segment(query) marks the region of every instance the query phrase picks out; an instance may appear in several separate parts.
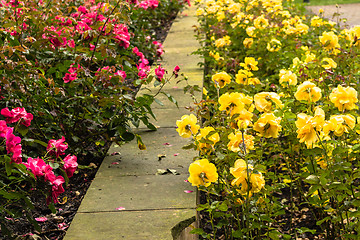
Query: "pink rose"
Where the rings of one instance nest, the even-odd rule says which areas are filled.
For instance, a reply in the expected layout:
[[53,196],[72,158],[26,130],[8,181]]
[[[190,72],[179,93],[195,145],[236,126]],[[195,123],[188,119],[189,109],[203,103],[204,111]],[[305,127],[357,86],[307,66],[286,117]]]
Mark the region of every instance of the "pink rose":
[[61,156],[59,155],[64,155],[65,150],[69,147],[68,146],[67,144],[64,144],[65,140],[65,138],[63,135],[62,138],[58,140],[55,140],[53,139],[48,142],[47,151],[49,151],[49,154],[53,154],[57,157]]
[[77,159],[77,157],[73,155],[67,155],[64,159],[64,165],[63,167],[66,173],[69,178],[73,176],[73,174],[76,170],[78,166]]
[[31,125],[31,121],[33,120],[33,116],[31,113],[27,113],[25,109],[26,108],[17,107],[19,108],[12,109],[10,112],[8,108],[5,108],[1,110],[1,114],[6,117],[5,121],[9,124],[10,123],[14,123],[20,121],[20,123],[28,127]]

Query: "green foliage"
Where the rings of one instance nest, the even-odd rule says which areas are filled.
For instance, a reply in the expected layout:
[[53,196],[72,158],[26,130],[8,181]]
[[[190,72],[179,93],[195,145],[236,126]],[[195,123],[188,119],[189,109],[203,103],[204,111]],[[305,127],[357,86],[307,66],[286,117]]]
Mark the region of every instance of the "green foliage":
[[[359,78],[359,27],[345,30],[338,29],[334,23],[317,16],[305,16],[298,7],[290,2],[263,1],[200,2],[197,12],[200,25],[196,30],[202,47],[195,52],[205,57],[205,95],[194,111],[202,123],[199,131],[192,130],[193,144],[186,147],[197,149],[200,153],[191,166],[189,181],[198,186],[205,199],[198,209],[205,220],[201,228],[193,231],[206,239],[290,239],[318,237],[322,239],[352,239],[359,231],[358,197],[359,187],[359,110],[358,106]],[[207,159],[217,167],[218,179],[208,186],[201,186],[214,174],[200,165],[199,159]],[[177,123],[180,131],[195,129],[193,121],[182,127],[185,118]]]
[[[111,142],[122,143],[136,139],[141,150],[146,148],[139,135],[133,133],[132,128],[144,123],[150,130],[157,130],[149,120],[155,117],[151,108],[152,103],[156,101],[164,85],[175,76],[175,72],[170,76],[162,75],[160,66],[155,70],[150,67],[161,59],[162,45],[155,38],[159,28],[185,6],[183,1],[163,0],[158,5],[137,5],[131,1],[114,0],[104,1],[60,1],[56,0],[34,1],[1,1],[0,6],[0,72],[1,92],[0,109],[12,109],[23,108],[34,116],[29,127],[19,123],[25,120],[21,116],[13,130],[23,139],[15,145],[20,148],[21,156],[17,159],[13,159],[3,125],[1,125],[0,168],[0,214],[1,234],[6,235],[8,239],[15,238],[9,227],[12,218],[25,217],[32,223],[37,231],[42,231],[32,216],[31,211],[34,207],[30,197],[37,191],[56,203],[57,193],[54,197],[54,182],[46,180],[44,176],[37,176],[27,163],[28,159],[42,156],[48,167],[57,172],[56,177],[61,176],[66,185],[69,180],[63,161],[60,156],[52,157],[46,143],[50,139],[65,138],[68,151],[78,157],[80,162],[85,158],[97,156],[103,157]],[[141,96],[135,95],[142,86],[152,90]],[[53,213],[57,210],[55,205],[50,202],[49,207]],[[170,101],[177,105],[176,100],[170,95],[165,94]]]

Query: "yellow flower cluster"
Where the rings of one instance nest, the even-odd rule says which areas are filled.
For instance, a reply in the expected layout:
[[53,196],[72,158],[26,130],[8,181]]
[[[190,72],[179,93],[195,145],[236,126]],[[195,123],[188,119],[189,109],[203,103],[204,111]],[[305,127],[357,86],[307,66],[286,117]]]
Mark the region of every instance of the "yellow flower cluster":
[[198,140],[198,150],[206,152],[213,150],[215,144],[220,141],[220,137],[219,135],[213,127],[205,127],[201,129],[200,128],[200,132],[196,137],[197,142]]
[[254,169],[252,165],[251,164],[247,164],[243,159],[237,159],[234,165],[235,166],[230,168],[230,173],[236,178],[230,183],[234,186],[238,187],[237,191],[241,194],[246,196],[247,195],[251,196],[254,193],[258,193],[265,185],[265,181],[261,173],[254,173],[253,170]]

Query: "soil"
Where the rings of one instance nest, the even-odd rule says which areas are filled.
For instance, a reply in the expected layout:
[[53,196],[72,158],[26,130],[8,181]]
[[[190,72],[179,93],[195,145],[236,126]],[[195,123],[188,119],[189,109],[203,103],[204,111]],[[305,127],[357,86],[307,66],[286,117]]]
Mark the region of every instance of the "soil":
[[[78,169],[70,180],[68,186],[65,188],[65,192],[59,196],[59,203],[55,204],[56,214],[52,214],[46,203],[44,196],[35,191],[31,199],[35,207],[31,214],[34,218],[45,217],[47,220],[43,222],[38,222],[38,223],[42,231],[36,231],[31,223],[29,223],[25,216],[23,218],[11,219],[7,219],[10,221],[11,229],[9,229],[15,237],[16,240],[59,240],[63,239],[69,226],[77,211],[86,192],[95,176],[98,169],[103,159],[90,158],[78,159],[79,164],[88,167],[86,168]],[[159,42],[163,43],[172,24],[177,15],[177,12],[171,12],[155,30],[155,39]],[[0,230],[0,239],[8,240],[8,236],[3,236]],[[109,143],[104,148],[109,148],[111,143]]]

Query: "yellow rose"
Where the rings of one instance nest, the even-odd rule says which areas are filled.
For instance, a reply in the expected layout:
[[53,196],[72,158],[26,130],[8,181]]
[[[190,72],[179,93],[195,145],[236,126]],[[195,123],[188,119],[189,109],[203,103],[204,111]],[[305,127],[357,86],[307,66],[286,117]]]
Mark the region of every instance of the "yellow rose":
[[340,85],[338,85],[338,87],[332,90],[332,91],[329,96],[330,100],[339,110],[340,111],[348,110],[357,109],[357,105],[354,103],[358,103],[357,92],[354,88],[350,87],[345,87],[345,88]]
[[295,28],[295,32],[298,34],[307,34],[308,32],[309,27],[305,24],[303,23],[298,23],[300,24],[296,24]]
[[254,137],[250,135],[244,134],[244,140],[243,137],[242,132],[238,131],[236,131],[234,135],[234,133],[230,133],[228,136],[228,138],[230,141],[227,146],[230,151],[237,152],[242,151],[243,153],[243,143],[245,143],[246,151],[253,150],[254,148]]
[[243,42],[244,47],[246,48],[250,48],[252,46],[253,42],[253,38],[245,38]]
[[196,11],[196,16],[199,16],[204,14],[205,12],[203,8],[198,8]]
[[247,33],[249,37],[255,37],[256,33],[255,35],[255,29],[257,28],[253,27],[249,27],[247,28],[246,29],[246,33]]
[[220,96],[218,101],[219,101],[220,106],[219,109],[221,111],[225,111],[232,116],[233,115],[237,113],[239,113],[244,109],[245,105],[245,104],[242,100],[245,96],[245,95],[241,93],[234,92],[232,93],[226,93]]
[[219,72],[221,73],[217,73],[212,76],[212,81],[221,88],[225,86],[226,84],[231,83],[231,76],[225,72]]
[[[211,132],[213,132],[216,130],[212,127],[205,127],[201,129],[200,128],[200,133],[196,136],[196,140],[199,142],[198,145],[199,150],[204,150],[206,151],[213,148],[211,147],[214,146],[220,139],[220,137],[218,133],[216,132],[209,136],[210,131]],[[203,139],[208,141],[206,142],[206,143],[200,141]],[[209,143],[208,142],[209,141],[213,142],[211,144]]]
[[322,97],[321,90],[320,88],[316,87],[317,86],[313,83],[309,81],[305,81],[300,85],[298,86],[297,91],[294,96],[299,101],[303,100],[306,101],[310,102],[314,102],[318,101]]
[[245,63],[240,63],[240,67],[241,66],[245,69],[251,71],[256,71],[260,68],[257,67],[258,62],[252,57],[245,57],[244,62]]
[[242,70],[239,70],[235,77],[236,77],[235,81],[239,84],[247,85],[246,82],[247,84],[247,79],[253,76],[253,73],[247,70],[246,70],[240,69]]
[[271,39],[271,40],[267,45],[267,50],[271,52],[275,52],[280,50],[282,45],[280,41],[276,39]]
[[198,160],[190,164],[189,169],[190,177],[189,175],[188,181],[194,186],[203,186],[208,187],[212,182],[216,182],[218,178],[218,175],[217,170],[214,164],[209,162],[207,159],[201,159],[203,160]]
[[254,20],[254,24],[255,28],[260,29],[262,29],[268,26],[269,25],[269,21],[262,15],[258,17]]
[[[247,169],[247,166],[246,162],[242,159],[235,160],[234,167],[230,167],[230,173],[236,178],[242,177],[243,176],[243,172]],[[250,163],[248,166],[251,169],[253,169],[252,165]]]
[[335,33],[331,31],[332,32],[323,32],[322,36],[319,36],[319,39],[321,43],[326,50],[334,50],[340,48],[340,46],[338,42],[338,37]]
[[316,129],[316,125],[313,121],[313,117],[310,116],[304,113],[301,113],[297,115],[297,120],[295,124],[298,130],[297,131],[297,138],[301,139],[299,141],[300,143],[304,142],[306,144],[307,148],[312,148],[315,143],[319,140],[317,136]]
[[322,65],[321,66],[326,69],[336,68],[337,67],[337,63],[331,58],[323,58],[321,62]]
[[250,111],[254,110],[250,108],[249,110],[243,109],[240,113],[239,111],[239,115],[236,119],[238,128],[241,129],[245,129],[252,124],[253,113]]
[[261,173],[256,174],[252,173],[250,177],[251,189],[252,192],[256,193],[260,191],[265,185],[265,181]]
[[316,58],[316,55],[312,53],[308,52],[306,52],[305,58],[304,62],[307,63],[313,62]]
[[191,137],[192,134],[196,134],[198,131],[200,127],[200,126],[195,123],[197,123],[197,119],[195,115],[191,114],[189,115],[185,115],[181,117],[181,120],[177,120],[176,125],[177,125],[177,129],[176,130],[179,134],[182,137],[186,138]]
[[254,100],[256,109],[260,112],[271,112],[273,103],[274,103],[276,107],[281,108],[283,107],[283,105],[278,94],[274,92],[262,92],[260,93],[259,93],[254,96]]
[[354,116],[348,114],[346,115],[334,115],[330,117],[330,121],[336,121],[337,124],[335,129],[334,131],[334,135],[339,136],[343,135],[344,131],[345,133],[349,133],[349,131],[355,127],[356,120]]
[[260,84],[260,80],[257,78],[248,78],[246,83],[244,84],[247,85],[255,85]]
[[241,4],[239,3],[233,3],[229,5],[227,9],[231,14],[234,14],[240,12],[241,6]]
[[218,48],[230,45],[231,43],[230,36],[225,36],[222,38],[220,38],[215,41],[215,46]]
[[297,85],[297,78],[296,74],[289,70],[287,70],[281,69],[279,75],[279,82],[284,88],[287,84],[290,85]]
[[265,113],[261,115],[261,116],[255,124],[254,123],[253,129],[258,132],[259,132],[260,135],[265,137],[266,138],[271,138],[269,137],[277,138],[279,134],[279,131],[281,131],[281,127],[280,123],[281,121],[281,117],[277,117],[272,113]]

